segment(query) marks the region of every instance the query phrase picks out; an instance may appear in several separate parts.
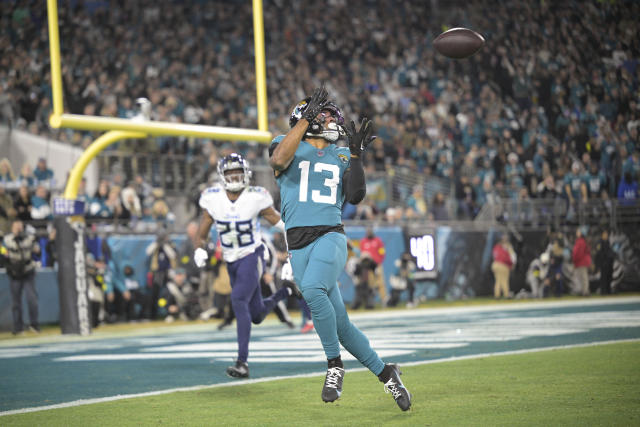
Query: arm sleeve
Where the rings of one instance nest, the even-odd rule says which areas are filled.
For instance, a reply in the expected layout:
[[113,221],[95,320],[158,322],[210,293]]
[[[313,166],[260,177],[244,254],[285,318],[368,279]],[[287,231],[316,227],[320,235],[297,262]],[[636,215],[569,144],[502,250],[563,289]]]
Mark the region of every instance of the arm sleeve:
[[351,157],[350,166],[345,172],[343,177],[344,183],[344,190],[347,202],[354,204],[357,204],[363,200],[366,194],[366,185],[362,161],[360,158]]

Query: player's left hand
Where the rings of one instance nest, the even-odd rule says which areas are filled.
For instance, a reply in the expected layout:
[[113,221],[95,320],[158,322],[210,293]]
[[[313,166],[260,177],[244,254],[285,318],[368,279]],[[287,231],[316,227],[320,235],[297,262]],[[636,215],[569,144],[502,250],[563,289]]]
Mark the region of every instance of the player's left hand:
[[360,129],[356,131],[356,126],[353,120],[348,124],[343,127],[347,136],[349,148],[352,155],[358,157],[365,151],[370,144],[377,137],[371,135],[373,128],[373,122],[365,117],[364,117],[360,125]]
[[208,254],[207,251],[201,248],[197,248],[194,253],[194,261],[197,267],[201,268],[204,267],[208,258]]

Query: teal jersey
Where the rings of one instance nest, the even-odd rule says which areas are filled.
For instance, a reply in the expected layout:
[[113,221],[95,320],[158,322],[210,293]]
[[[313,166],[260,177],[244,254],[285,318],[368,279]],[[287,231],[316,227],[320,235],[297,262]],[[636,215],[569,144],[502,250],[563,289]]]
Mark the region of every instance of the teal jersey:
[[[342,178],[344,173],[350,165],[350,152],[348,148],[330,144],[323,149],[318,149],[303,140],[299,144],[291,164],[275,178],[280,189],[281,201],[281,214],[287,230],[296,227],[323,226],[329,226],[341,224],[341,212],[344,199]],[[279,143],[285,136],[280,135],[273,139],[272,144]]]

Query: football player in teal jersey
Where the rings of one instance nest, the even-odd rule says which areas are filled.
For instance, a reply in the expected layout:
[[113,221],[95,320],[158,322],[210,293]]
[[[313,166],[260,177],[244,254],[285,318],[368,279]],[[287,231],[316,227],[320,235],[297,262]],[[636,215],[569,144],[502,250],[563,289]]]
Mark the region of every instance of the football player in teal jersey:
[[[349,319],[337,283],[338,275],[343,271],[347,256],[346,238],[341,220],[341,208],[345,200],[357,205],[364,197],[366,192],[364,172],[361,159],[362,153],[373,140],[371,120],[364,118],[358,131],[354,122],[346,126],[341,112],[336,104],[328,100],[328,94],[323,85],[314,91],[313,95],[297,104],[290,118],[290,130],[286,135],[275,137],[270,148],[270,163],[275,172],[281,195],[281,208],[295,280],[311,310],[313,321],[328,360],[328,368],[322,393],[323,402],[332,402],[341,397],[344,369],[340,354],[340,344],[378,377],[385,385],[385,390],[391,392],[401,410],[408,410],[411,405],[411,395],[402,383],[397,365],[384,363],[371,347],[367,338]],[[348,147],[339,147],[335,144],[342,136],[348,140]]]

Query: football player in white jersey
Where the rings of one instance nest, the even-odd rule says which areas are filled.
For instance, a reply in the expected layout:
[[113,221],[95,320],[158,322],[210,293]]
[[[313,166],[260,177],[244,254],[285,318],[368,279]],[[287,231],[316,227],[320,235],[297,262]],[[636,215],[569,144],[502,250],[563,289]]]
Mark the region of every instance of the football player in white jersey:
[[198,267],[204,267],[208,257],[206,246],[211,226],[215,223],[219,240],[222,248],[222,257],[226,263],[232,289],[231,297],[232,305],[237,321],[238,358],[234,366],[227,367],[226,374],[237,379],[249,377],[248,360],[248,346],[252,323],[259,324],[278,302],[292,295],[300,298],[301,294],[295,285],[281,288],[271,297],[262,299],[259,280],[263,273],[264,263],[259,217],[263,217],[272,225],[284,230],[284,224],[279,214],[273,207],[273,200],[266,188],[249,185],[251,174],[248,163],[241,155],[233,153],[220,160],[218,164],[218,173],[222,182],[202,191],[199,204],[203,211],[199,227],[200,246],[195,250],[194,261]]

